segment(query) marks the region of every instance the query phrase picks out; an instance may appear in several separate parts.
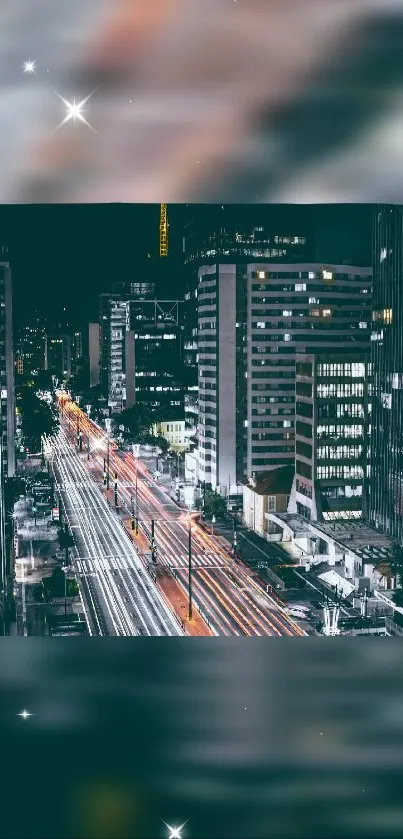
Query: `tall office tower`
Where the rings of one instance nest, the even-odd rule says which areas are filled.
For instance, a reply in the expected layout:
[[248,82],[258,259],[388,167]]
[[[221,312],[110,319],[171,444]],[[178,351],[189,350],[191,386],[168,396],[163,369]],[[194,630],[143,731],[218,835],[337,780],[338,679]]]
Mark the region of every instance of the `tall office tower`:
[[208,213],[205,207],[192,207],[192,218],[185,227],[183,238],[183,250],[185,289],[185,355],[188,373],[193,385],[189,400],[191,406],[190,410],[196,413],[198,396],[198,329],[197,314],[198,272],[201,267],[214,263],[243,265],[257,260],[266,262],[305,261],[313,259],[314,249],[313,238],[306,220],[302,229],[300,211],[293,213],[289,207],[257,205],[253,207],[240,205],[215,206],[208,207]]
[[53,373],[58,376],[68,375],[69,377],[72,373],[72,339],[71,335],[53,331],[45,334],[45,370]]
[[324,267],[314,263],[274,263],[224,264],[212,265],[199,269],[198,306],[199,332],[199,442],[201,479],[224,491],[245,478],[277,466],[294,464],[295,446],[295,363],[297,353],[315,356],[319,353],[333,354],[342,350],[357,356],[357,363],[368,346],[368,309],[371,292],[371,269],[340,265]]
[[0,390],[1,424],[2,470],[4,479],[15,475],[15,385],[14,376],[15,372],[13,342],[12,286],[12,278],[10,264],[8,260],[8,251],[3,247],[0,251]]
[[80,360],[83,356],[83,337],[81,331],[75,330],[71,336],[71,346],[72,362],[74,363]]
[[100,381],[100,323],[89,323],[89,329],[88,343],[89,353],[89,362],[90,384],[90,388],[99,385]]
[[42,317],[36,312],[29,323],[21,325],[18,331],[16,345],[18,355],[22,362],[23,372],[27,374],[35,374],[44,369],[45,363],[45,328]]
[[368,310],[361,315],[367,319],[360,324],[367,335],[367,348],[361,346],[361,342],[349,352],[343,352],[336,349],[326,353],[296,355],[295,450],[295,475],[289,503],[289,512],[296,512],[311,520],[323,520],[327,521],[357,519],[367,514],[366,478],[368,428],[368,388],[370,301],[368,300]]
[[403,208],[399,206],[377,206],[374,213],[374,263],[371,356],[372,387],[370,478],[370,521],[399,541],[403,542]]
[[176,300],[156,299],[154,284],[133,284],[128,288],[116,289],[114,293],[101,295],[100,318],[101,352],[101,383],[108,396],[108,403],[113,412],[117,412],[140,402],[159,412],[161,419],[174,417],[180,420],[184,412],[184,388],[182,380],[182,349],[181,302]]

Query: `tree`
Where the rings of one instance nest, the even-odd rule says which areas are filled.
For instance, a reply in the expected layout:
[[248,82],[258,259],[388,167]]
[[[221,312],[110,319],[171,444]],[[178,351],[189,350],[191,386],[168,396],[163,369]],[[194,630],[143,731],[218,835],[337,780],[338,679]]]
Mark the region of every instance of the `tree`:
[[395,543],[392,548],[391,554],[390,567],[391,571],[395,574],[397,579],[397,583],[399,587],[403,587],[403,544]]
[[57,410],[42,399],[39,399],[34,390],[28,386],[20,389],[16,396],[17,410],[21,418],[21,431],[25,445],[32,451],[39,451],[41,443],[42,434],[50,436],[57,432],[59,425],[59,420]]
[[206,517],[210,519],[214,516],[218,519],[224,519],[227,515],[227,507],[225,499],[220,495],[211,491],[206,491],[204,501],[204,510]]
[[145,437],[150,436],[150,432],[153,422],[152,414],[148,406],[140,403],[112,416],[112,434],[117,437],[122,436],[124,442],[129,443],[138,443],[143,442]]

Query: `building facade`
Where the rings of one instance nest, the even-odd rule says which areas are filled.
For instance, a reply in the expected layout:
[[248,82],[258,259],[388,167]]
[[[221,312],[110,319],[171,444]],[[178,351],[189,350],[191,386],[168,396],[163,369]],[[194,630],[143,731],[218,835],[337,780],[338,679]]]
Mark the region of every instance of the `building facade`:
[[72,375],[72,336],[66,333],[52,332],[45,333],[45,370],[53,373],[59,376]]
[[0,397],[1,419],[1,440],[2,480],[15,475],[15,371],[13,341],[12,285],[12,276],[7,249],[3,248],[0,252]]
[[155,411],[164,419],[181,420],[184,416],[184,388],[181,375],[182,367],[181,301],[156,299],[154,284],[133,284],[127,289],[118,289],[110,294],[101,295],[100,339],[101,369],[101,383],[108,396],[108,405],[114,413],[138,403],[146,404],[151,412]]
[[295,463],[295,366],[297,354],[315,355],[319,353],[350,352],[356,356],[368,349],[372,269],[344,265],[324,266],[314,263],[274,263],[217,264],[199,269],[198,306],[199,330],[199,438],[201,479],[226,492],[228,487],[269,469]]
[[29,324],[24,324],[19,328],[17,337],[16,346],[18,357],[21,361],[21,368],[18,372],[26,374],[35,374],[45,369],[45,328],[42,318],[36,313]]
[[374,263],[371,359],[372,385],[370,483],[370,522],[403,543],[403,206],[378,206],[374,214]]
[[287,511],[293,479],[293,466],[274,468],[268,472],[259,474],[256,480],[252,480],[243,487],[243,520],[247,527],[263,537],[268,538],[270,531],[269,513],[282,513]]
[[88,346],[89,350],[89,363],[90,387],[98,386],[100,382],[100,324],[92,322],[89,325]]
[[289,508],[289,512],[296,512],[313,521],[326,521],[361,518],[367,513],[366,496],[367,483],[366,476],[368,429],[368,393],[369,339],[367,349],[358,346],[355,353],[345,354],[335,351],[329,354],[305,355],[299,353],[296,357],[295,437],[295,473]]

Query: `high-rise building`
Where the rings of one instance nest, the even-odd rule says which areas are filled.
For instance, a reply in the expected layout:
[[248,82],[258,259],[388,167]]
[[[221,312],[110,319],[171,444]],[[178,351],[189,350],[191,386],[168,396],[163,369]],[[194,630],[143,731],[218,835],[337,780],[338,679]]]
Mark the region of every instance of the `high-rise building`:
[[15,472],[15,383],[14,378],[15,370],[13,344],[12,284],[12,278],[7,248],[1,248],[0,253],[0,396],[1,418],[1,443],[2,479],[13,476]]
[[374,256],[373,303],[371,345],[372,403],[370,444],[371,448],[370,467],[370,522],[398,540],[403,541],[403,206],[377,206],[374,213]]
[[45,334],[45,370],[49,371],[59,376],[68,375],[69,377],[72,373],[72,337],[70,333],[50,332]]
[[89,323],[89,335],[88,339],[89,357],[90,387],[94,387],[100,384],[100,323]]
[[42,319],[38,313],[35,313],[29,323],[21,325],[18,331],[16,345],[18,357],[22,360],[22,372],[26,374],[34,374],[45,369],[45,327]]
[[295,365],[297,353],[307,355],[346,353],[353,355],[358,363],[363,363],[368,344],[371,269],[343,265],[325,266],[314,263],[260,263],[215,264],[199,269],[198,303],[199,387],[199,431],[200,479],[224,491],[248,477],[275,467],[293,464],[295,453]]
[[197,414],[198,390],[198,327],[197,316],[198,270],[205,265],[217,264],[243,265],[257,260],[266,262],[307,261],[313,259],[314,250],[313,239],[306,221],[301,225],[301,213],[288,207],[267,205],[246,206],[240,205],[212,205],[207,212],[205,207],[192,207],[193,218],[185,225],[183,240],[184,279],[185,283],[184,340],[186,373],[189,381],[188,394],[186,398],[189,418]]
[[[312,355],[296,354],[295,444],[295,474],[290,499],[289,512],[297,512],[308,519],[330,521],[362,518],[367,512],[366,477],[368,426],[368,396],[367,392],[369,351],[369,336],[367,349],[359,345],[349,353],[344,353],[336,348],[329,353]],[[369,317],[366,322],[367,336],[369,329]]]
[[156,299],[155,286],[149,283],[135,284],[125,287],[115,287],[111,293],[100,295],[101,384],[108,395],[108,403],[113,412],[118,412],[139,402],[146,403],[151,409],[159,411],[161,419],[174,417],[180,420],[184,412],[184,388],[182,380],[182,349],[181,302],[176,300]]

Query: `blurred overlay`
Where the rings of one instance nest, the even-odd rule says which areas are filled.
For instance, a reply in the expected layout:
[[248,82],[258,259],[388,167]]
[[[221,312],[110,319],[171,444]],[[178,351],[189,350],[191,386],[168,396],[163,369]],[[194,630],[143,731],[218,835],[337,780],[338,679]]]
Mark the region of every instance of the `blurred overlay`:
[[[400,837],[403,814],[401,783],[403,764],[403,733],[401,649],[398,642],[311,639],[306,645],[283,638],[281,645],[265,640],[210,641],[203,639],[149,642],[141,639],[121,645],[108,640],[71,641],[56,645],[27,638],[22,646],[9,639],[1,645],[0,733],[3,755],[1,836],[10,839],[73,839],[123,839],[156,839],[169,836],[163,821],[173,826],[186,823],[182,839],[292,839]],[[33,716],[18,716],[24,709]]]
[[[400,0],[200,0],[71,0],[67,4],[45,0],[8,0],[0,7],[0,65],[2,82],[0,96],[0,202],[269,202],[390,202],[403,200],[403,172],[402,61],[403,9]],[[94,131],[77,118],[55,130],[68,113],[62,100],[79,103],[91,94],[82,111]],[[35,61],[35,73],[23,72],[22,64],[29,59]]]

